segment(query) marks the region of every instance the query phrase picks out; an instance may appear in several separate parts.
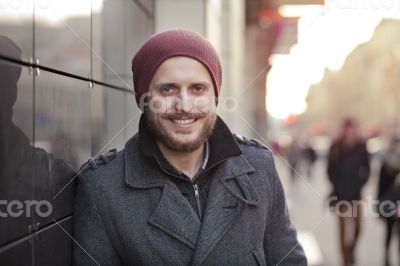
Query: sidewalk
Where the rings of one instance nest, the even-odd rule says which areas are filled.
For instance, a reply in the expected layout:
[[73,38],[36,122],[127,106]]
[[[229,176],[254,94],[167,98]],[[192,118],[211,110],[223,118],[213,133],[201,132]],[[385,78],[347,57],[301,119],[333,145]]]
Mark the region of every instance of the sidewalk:
[[[338,230],[338,225],[335,216],[324,208],[324,202],[330,191],[330,187],[325,170],[326,168],[324,160],[318,160],[314,166],[312,175],[309,179],[307,176],[299,177],[292,184],[289,175],[286,164],[281,158],[276,157],[275,162],[284,187],[292,221],[295,225],[299,233],[301,240],[307,248],[310,265],[333,266],[341,266],[341,259],[339,251]],[[384,241],[385,232],[384,223],[378,218],[368,216],[363,219],[363,227],[356,253],[356,265],[361,266],[376,266],[383,265]],[[376,197],[377,177],[372,175],[363,191],[363,197]],[[392,265],[398,265],[397,254],[397,237],[392,237],[391,258]],[[312,245],[313,239],[315,240],[315,246]],[[300,175],[305,172],[300,170]]]

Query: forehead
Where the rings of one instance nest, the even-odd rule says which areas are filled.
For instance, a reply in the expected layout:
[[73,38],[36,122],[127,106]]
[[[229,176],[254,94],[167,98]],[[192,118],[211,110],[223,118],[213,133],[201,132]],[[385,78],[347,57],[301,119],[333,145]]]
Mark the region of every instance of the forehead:
[[176,80],[185,79],[185,80],[190,79],[202,79],[203,81],[207,81],[211,82],[211,77],[207,69],[203,64],[196,60],[192,58],[183,56],[176,56],[167,59],[159,66],[153,76],[153,80],[166,79],[172,79]]

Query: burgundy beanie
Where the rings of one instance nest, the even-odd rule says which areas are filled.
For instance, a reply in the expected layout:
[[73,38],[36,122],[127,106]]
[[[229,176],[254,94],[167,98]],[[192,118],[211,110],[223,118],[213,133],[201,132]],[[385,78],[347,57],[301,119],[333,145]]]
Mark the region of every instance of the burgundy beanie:
[[154,74],[163,61],[171,57],[178,56],[186,56],[195,59],[204,65],[211,76],[215,91],[215,94],[218,99],[222,81],[222,73],[221,64],[217,52],[207,40],[198,34],[191,31],[178,29],[166,31],[152,35],[139,49],[133,58],[132,63],[133,80],[135,92],[136,101],[139,106],[140,102],[140,97],[149,90],[149,86]]

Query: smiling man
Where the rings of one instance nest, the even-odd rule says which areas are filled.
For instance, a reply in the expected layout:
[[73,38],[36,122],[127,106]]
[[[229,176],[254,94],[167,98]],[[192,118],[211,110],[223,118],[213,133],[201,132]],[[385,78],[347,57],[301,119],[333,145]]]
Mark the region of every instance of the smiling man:
[[222,79],[221,65],[217,53],[209,42],[194,32],[182,30],[171,30],[154,35],[147,40],[133,57],[132,66],[137,103],[143,112],[139,125],[139,132],[128,141],[124,149],[118,152],[114,150],[90,161],[81,168],[75,201],[73,230],[75,239],[78,244],[73,246],[73,261],[75,265],[282,265],[307,265],[303,251],[297,240],[295,229],[291,225],[280,180],[276,172],[271,152],[256,141],[238,137],[232,133],[216,112]]

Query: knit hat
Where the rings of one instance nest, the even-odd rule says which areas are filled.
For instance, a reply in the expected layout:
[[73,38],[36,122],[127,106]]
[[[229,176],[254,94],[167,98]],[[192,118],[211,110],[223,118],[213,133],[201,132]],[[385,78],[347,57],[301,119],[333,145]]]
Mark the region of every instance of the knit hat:
[[133,58],[132,63],[133,80],[136,96],[136,101],[139,106],[140,102],[140,97],[149,90],[149,85],[158,67],[167,59],[176,56],[186,56],[195,59],[204,65],[211,76],[217,99],[221,88],[222,78],[222,73],[221,64],[217,52],[207,40],[198,34],[191,31],[178,29],[166,31],[152,35],[139,49]]

